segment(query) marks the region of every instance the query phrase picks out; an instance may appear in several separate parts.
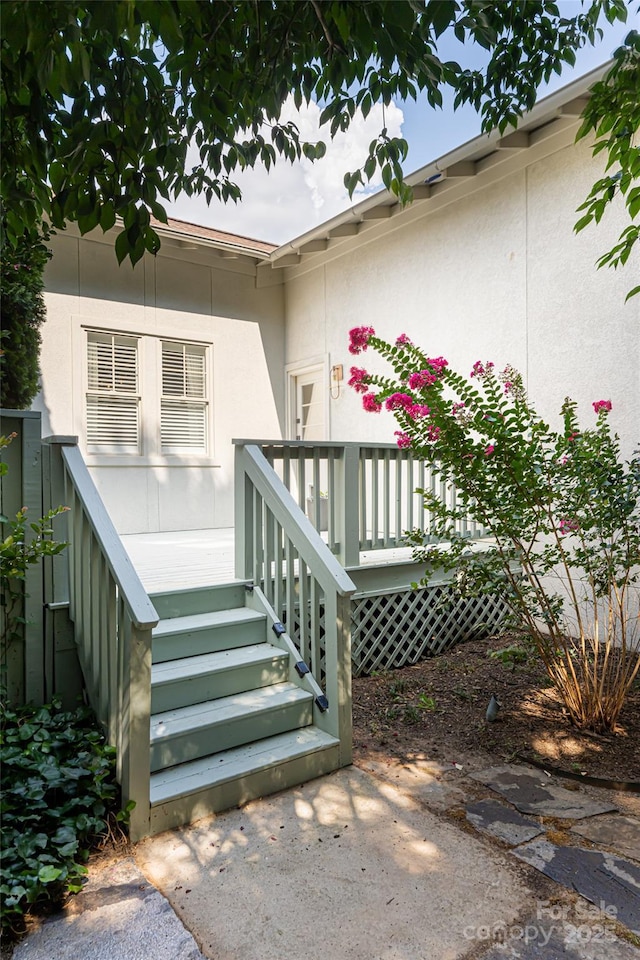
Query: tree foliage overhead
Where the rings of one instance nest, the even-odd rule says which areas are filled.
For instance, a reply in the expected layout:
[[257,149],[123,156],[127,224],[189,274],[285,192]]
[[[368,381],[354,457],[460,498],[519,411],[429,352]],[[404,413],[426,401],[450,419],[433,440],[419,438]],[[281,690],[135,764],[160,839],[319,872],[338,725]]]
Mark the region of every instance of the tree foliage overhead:
[[[637,139],[640,128],[640,33],[632,31],[614,55],[614,63],[607,76],[592,88],[591,94],[577,138],[582,138],[593,131],[596,136],[594,155],[606,150],[607,158],[605,176],[596,182],[584,204],[578,209],[587,211],[574,227],[578,232],[592,222],[599,222],[609,204],[617,197],[623,197],[631,221],[637,220],[640,213],[640,144]],[[632,222],[622,231],[618,243],[598,260],[598,266],[618,266],[627,263],[634,246],[640,239],[640,226]],[[640,285],[635,285],[627,295],[627,299],[640,293]]]
[[[329,137],[348,128],[358,108],[365,116],[375,103],[424,96],[431,105],[440,106],[446,86],[455,90],[455,104],[472,103],[482,114],[483,129],[504,128],[533,105],[539,84],[575,61],[575,50],[599,37],[599,22],[626,19],[626,0],[590,0],[565,17],[551,0],[492,2],[485,0],[271,0],[263,2],[232,2],[228,0],[84,0],[4,0],[0,27],[3,65],[0,104],[3,116],[1,194],[5,235],[11,244],[27,229],[37,229],[43,217],[58,229],[75,220],[83,234],[97,227],[109,230],[120,216],[124,227],[116,242],[116,256],[137,262],[146,251],[157,252],[160,243],[149,216],[166,221],[163,202],[185,192],[234,201],[241,196],[232,174],[261,161],[269,167],[277,158],[320,157],[325,144],[304,142],[294,123],[281,121],[282,106],[291,94],[296,104],[318,100]],[[404,203],[411,195],[401,176],[408,144],[382,130],[361,170],[347,172],[345,182],[351,193],[380,166],[383,181]],[[478,44],[490,53],[488,65],[481,71],[439,57],[438,44],[448,30],[463,44]],[[187,169],[187,148],[196,145],[201,163]]]

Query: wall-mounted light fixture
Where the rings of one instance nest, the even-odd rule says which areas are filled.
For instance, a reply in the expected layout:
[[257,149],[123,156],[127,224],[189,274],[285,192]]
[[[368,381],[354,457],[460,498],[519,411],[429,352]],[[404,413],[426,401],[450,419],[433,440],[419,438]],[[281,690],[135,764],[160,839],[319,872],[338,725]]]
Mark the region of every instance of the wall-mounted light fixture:
[[343,364],[338,364],[331,367],[331,380],[330,395],[332,399],[338,399],[341,391],[341,384],[343,377]]

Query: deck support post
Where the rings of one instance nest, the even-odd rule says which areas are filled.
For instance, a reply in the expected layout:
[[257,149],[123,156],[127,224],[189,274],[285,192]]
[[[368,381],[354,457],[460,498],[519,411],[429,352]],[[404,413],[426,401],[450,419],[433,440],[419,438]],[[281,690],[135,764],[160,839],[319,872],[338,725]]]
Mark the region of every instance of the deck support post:
[[359,563],[360,538],[359,523],[360,512],[359,495],[359,452],[360,448],[358,444],[344,444],[341,457],[336,461],[337,473],[337,491],[336,532],[339,545],[338,559],[344,568],[357,567]]

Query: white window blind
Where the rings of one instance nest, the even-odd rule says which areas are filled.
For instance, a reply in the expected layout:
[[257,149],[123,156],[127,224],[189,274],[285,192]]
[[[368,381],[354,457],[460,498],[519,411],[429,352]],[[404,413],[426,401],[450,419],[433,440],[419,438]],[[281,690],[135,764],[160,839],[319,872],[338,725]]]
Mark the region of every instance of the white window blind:
[[185,450],[207,452],[207,409],[206,356],[205,347],[181,343],[162,341],[161,445],[163,452]]
[[136,338],[93,332],[89,332],[87,348],[88,367],[87,416],[87,444],[89,448],[96,447],[112,451],[137,452],[139,444],[139,417],[140,399],[138,385],[138,342]]

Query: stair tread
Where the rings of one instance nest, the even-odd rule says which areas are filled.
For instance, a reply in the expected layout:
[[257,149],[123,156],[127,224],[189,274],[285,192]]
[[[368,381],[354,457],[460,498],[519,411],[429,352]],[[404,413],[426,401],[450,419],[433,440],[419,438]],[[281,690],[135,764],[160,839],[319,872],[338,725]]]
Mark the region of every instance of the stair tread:
[[339,740],[314,726],[308,726],[301,729],[278,734],[271,737],[152,773],[150,783],[151,805],[162,803],[219,784],[272,767],[280,763],[339,745]]
[[174,709],[153,715],[151,719],[151,744],[182,735],[194,729],[232,722],[237,719],[312,699],[312,695],[290,682],[282,682],[213,700]]
[[244,607],[227,610],[194,614],[161,620],[152,632],[152,638],[196,631],[218,626],[234,624],[244,624],[266,620],[264,615]]
[[267,663],[288,658],[287,652],[265,642],[231,649],[169,660],[152,665],[152,686],[193,679],[214,672],[220,672],[255,663]]

